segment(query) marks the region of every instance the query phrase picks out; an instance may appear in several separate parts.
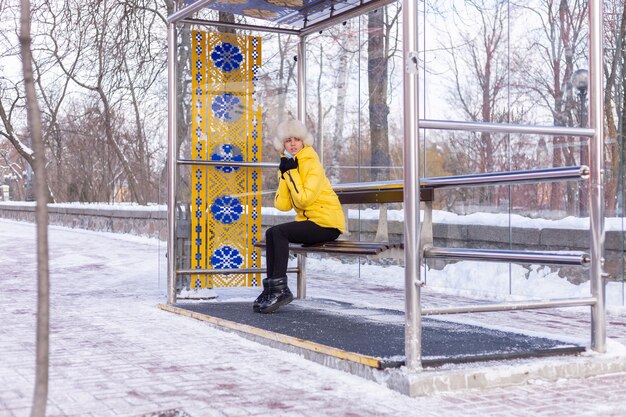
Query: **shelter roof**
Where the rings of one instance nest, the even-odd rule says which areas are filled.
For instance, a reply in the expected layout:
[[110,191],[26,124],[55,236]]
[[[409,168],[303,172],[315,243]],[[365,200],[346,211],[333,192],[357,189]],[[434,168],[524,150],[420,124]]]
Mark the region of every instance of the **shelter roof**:
[[[303,29],[332,18],[340,16],[367,6],[384,3],[379,0],[185,0],[185,7],[179,11],[183,13],[188,9],[193,14],[200,6],[215,10],[259,19],[278,24],[286,24],[298,29]],[[385,4],[391,2],[387,0]]]

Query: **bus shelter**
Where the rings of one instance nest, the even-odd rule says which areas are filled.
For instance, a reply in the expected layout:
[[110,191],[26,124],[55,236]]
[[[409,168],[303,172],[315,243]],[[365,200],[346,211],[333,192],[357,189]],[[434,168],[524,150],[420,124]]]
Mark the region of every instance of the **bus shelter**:
[[[590,344],[593,350],[604,353],[606,340],[603,270],[604,229],[602,167],[603,162],[602,25],[602,6],[597,2],[589,2],[589,128],[583,128],[424,119],[419,118],[420,63],[418,1],[401,0],[402,32],[402,92],[403,180],[394,182],[351,184],[346,188],[360,190],[388,188],[401,191],[404,211],[403,235],[404,271],[404,365],[411,371],[422,369],[422,317],[428,315],[582,306],[589,306],[591,314]],[[173,12],[168,19],[168,305],[177,303],[177,281],[183,275],[192,276],[193,280],[211,279],[228,281],[229,274],[237,276],[246,285],[259,286],[258,276],[264,270],[260,265],[260,252],[253,250],[245,253],[235,247],[219,244],[234,232],[253,237],[246,244],[251,245],[258,241],[260,230],[260,204],[258,199],[228,185],[220,185],[212,180],[217,175],[241,175],[235,183],[245,183],[254,190],[258,185],[259,169],[278,166],[262,159],[259,142],[238,143],[231,138],[244,136],[260,140],[264,134],[252,104],[255,89],[249,87],[256,81],[262,53],[259,38],[251,36],[232,42],[208,36],[200,30],[191,32],[189,50],[192,72],[181,77],[177,64],[181,55],[179,31],[182,25],[219,27],[228,40],[230,30],[294,35],[299,38],[297,58],[297,118],[304,121],[307,113],[305,83],[307,74],[306,49],[308,36],[389,4],[392,0],[248,0],[242,1],[188,0],[182,8]],[[573,178],[589,182],[589,251],[581,254],[519,250],[461,249],[433,246],[427,230],[432,227],[429,217],[420,218],[420,192],[446,187],[470,187],[474,185],[567,180]],[[422,279],[419,268],[425,258],[469,259],[504,262],[530,262],[559,265],[579,265],[588,271],[591,290],[590,297],[548,299],[518,302],[423,309],[421,301]],[[589,164],[574,167],[508,172],[495,172],[452,177],[421,178],[419,136],[430,129],[482,132],[580,136],[589,139]],[[191,202],[187,212],[192,244],[199,247],[205,243],[198,233],[215,238],[218,243],[208,254],[191,253],[190,267],[181,267],[176,241],[182,220],[178,202],[182,176],[187,176]],[[192,106],[191,135],[197,135],[186,158],[180,154],[180,110],[183,105]],[[229,21],[198,19],[196,14],[208,9],[254,18],[254,24]],[[192,83],[192,99],[182,104],[180,99],[181,79]],[[247,220],[242,230],[220,229],[223,225],[231,225],[240,218]],[[212,107],[215,120],[209,120],[200,109]],[[246,127],[239,131],[227,130],[223,122]],[[207,186],[219,191],[208,199],[204,192]],[[217,224],[212,226],[205,217],[211,212]],[[217,142],[210,143],[206,135],[217,135]],[[224,72],[233,77],[238,70],[237,78],[220,78]]]

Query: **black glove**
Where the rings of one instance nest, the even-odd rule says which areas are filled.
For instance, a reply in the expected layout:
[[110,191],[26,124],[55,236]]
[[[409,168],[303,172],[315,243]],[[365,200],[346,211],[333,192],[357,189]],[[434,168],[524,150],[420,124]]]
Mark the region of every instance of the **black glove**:
[[279,166],[279,170],[281,171],[281,175],[285,173],[287,171],[293,169],[298,168],[298,162],[296,158],[292,158],[282,157],[281,158]]
[[279,169],[282,175],[287,170],[286,167],[286,166],[288,159],[287,157],[281,157],[279,165]]

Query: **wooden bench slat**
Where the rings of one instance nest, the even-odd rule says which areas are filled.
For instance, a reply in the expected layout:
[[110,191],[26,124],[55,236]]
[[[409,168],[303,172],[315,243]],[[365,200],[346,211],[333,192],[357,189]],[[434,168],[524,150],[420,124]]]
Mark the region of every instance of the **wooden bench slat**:
[[[291,243],[289,247],[290,251],[295,252],[306,252],[329,253],[343,254],[362,255],[366,256],[371,255],[376,255],[389,249],[400,248],[404,245],[400,243],[382,242],[368,242],[350,241],[338,240],[340,241],[325,242],[312,245],[304,245]],[[262,248],[266,247],[266,241],[256,242],[254,246]]]
[[[339,184],[333,185],[333,189],[337,195],[342,204],[391,203],[403,202],[403,183],[399,181],[393,181],[391,182],[365,183],[361,189],[357,184]],[[433,201],[434,197],[434,189],[431,187],[425,187],[421,186],[419,191],[420,197],[420,201]]]

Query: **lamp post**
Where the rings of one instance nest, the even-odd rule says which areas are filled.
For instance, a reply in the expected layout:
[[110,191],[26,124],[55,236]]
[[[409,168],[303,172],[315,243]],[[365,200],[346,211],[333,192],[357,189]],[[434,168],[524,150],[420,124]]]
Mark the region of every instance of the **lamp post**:
[[[587,102],[588,80],[588,70],[584,69],[577,69],[572,75],[571,80],[573,88],[577,91],[577,95],[579,106],[579,127],[587,127]],[[583,139],[580,148],[580,165],[588,164],[587,140]],[[581,193],[579,195],[579,215],[584,217],[587,213],[585,202],[585,199],[580,197]]]

